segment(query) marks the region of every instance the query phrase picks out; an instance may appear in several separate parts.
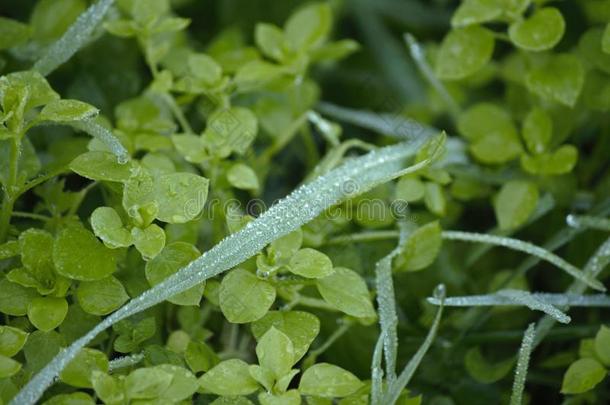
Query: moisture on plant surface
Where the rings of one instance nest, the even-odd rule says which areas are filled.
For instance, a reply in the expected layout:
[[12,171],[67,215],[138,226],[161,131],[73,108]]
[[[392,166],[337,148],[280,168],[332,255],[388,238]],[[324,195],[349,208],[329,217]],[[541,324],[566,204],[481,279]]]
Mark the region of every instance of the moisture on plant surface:
[[590,405],[610,403],[610,123],[610,0],[0,0],[0,405],[206,405],[432,405],[547,404]]

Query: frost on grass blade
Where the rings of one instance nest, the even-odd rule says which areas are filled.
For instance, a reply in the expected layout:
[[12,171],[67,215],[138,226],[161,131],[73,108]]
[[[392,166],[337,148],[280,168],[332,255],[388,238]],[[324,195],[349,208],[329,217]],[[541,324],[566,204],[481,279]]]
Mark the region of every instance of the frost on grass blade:
[[116,137],[107,129],[91,120],[87,120],[83,121],[77,121],[66,123],[75,128],[83,131],[106,144],[111,152],[117,156],[118,161],[122,164],[127,163],[129,156],[128,152]]
[[520,405],[522,402],[522,398],[524,390],[530,356],[534,346],[533,346],[535,335],[534,323],[531,323],[525,332],[519,352],[517,366],[515,371],[515,375],[510,402],[510,405]]
[[50,46],[44,56],[34,64],[34,69],[38,71],[45,77],[66,61],[88,42],[93,32],[104,18],[114,0],[101,0],[91,6],[83,13],[78,18],[68,29],[61,38]]
[[403,390],[409,382],[419,365],[435,339],[440,323],[443,311],[446,292],[445,286],[441,284],[436,287],[434,294],[435,298],[439,300],[440,305],[433,323],[426,338],[418,350],[405,367],[396,380],[391,383],[383,397],[381,404],[395,404]]
[[[250,222],[240,231],[231,235],[175,274],[133,299],[101,322],[54,358],[39,373],[34,376],[12,401],[11,405],[34,404],[54,379],[85,345],[101,332],[119,321],[153,306],[193,286],[234,267],[258,252],[269,243],[280,237],[289,233],[315,218],[326,209],[347,197],[370,190],[375,186],[405,174],[419,170],[428,165],[437,157],[444,143],[445,136],[441,135],[441,142],[433,141],[438,146],[428,159],[409,167],[404,166],[405,159],[414,156],[428,138],[423,137],[416,140],[382,148],[350,161],[306,185],[300,187],[255,220]],[[344,187],[347,181],[350,185],[349,190]]]
[[587,273],[583,272],[574,266],[558,256],[536,245],[516,239],[505,237],[468,232],[454,231],[444,231],[442,235],[444,239],[491,244],[508,248],[530,254],[548,262],[556,266],[568,274],[592,288],[599,291],[607,291],[603,284]]

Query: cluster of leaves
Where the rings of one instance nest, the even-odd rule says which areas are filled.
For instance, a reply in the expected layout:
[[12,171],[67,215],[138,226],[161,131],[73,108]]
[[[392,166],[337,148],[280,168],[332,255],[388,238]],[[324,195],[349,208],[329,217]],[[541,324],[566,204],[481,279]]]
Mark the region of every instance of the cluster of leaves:
[[[608,112],[610,108],[610,1],[579,1],[573,6],[542,0],[463,0],[442,25],[443,41],[420,46],[412,35],[405,39],[422,77],[391,73],[383,94],[395,94],[393,80],[416,80],[426,92],[400,101],[399,111],[369,112],[321,103],[321,98],[378,110],[369,88],[362,92],[362,71],[374,76],[366,52],[379,52],[386,72],[403,65],[397,57],[380,15],[407,15],[416,9],[424,22],[444,13],[438,5],[384,1],[377,5],[306,2],[271,22],[252,21],[227,28],[222,22],[204,35],[199,29],[201,5],[189,0],[42,0],[15,7],[16,19],[0,17],[0,183],[3,187],[0,229],[0,403],[93,404],[195,403],[284,405],[449,403],[490,403],[509,396],[505,377],[517,366],[511,403],[521,403],[531,351],[543,343],[547,359],[534,358],[534,367],[552,372],[551,395],[568,394],[574,403],[602,403],[607,396],[610,333],[595,306],[607,306],[607,297],[582,297],[587,286],[605,292],[603,271],[610,260],[610,241],[591,251],[610,230]],[[424,301],[437,283],[445,283],[451,295],[499,291],[491,300],[497,308],[454,311],[440,323],[446,288],[440,285],[431,304]],[[543,341],[557,320],[569,324],[568,305],[588,307],[584,326],[557,332],[572,339],[562,349]],[[368,51],[351,39],[331,40],[336,20],[362,28]],[[541,259],[572,276],[536,277],[527,273]],[[295,193],[261,216],[247,202],[270,202],[302,183]],[[513,341],[536,314],[507,304],[543,312],[547,316],[527,329],[518,358]],[[567,289],[563,305],[527,291]],[[486,254],[493,244],[531,255],[519,266],[515,254]],[[567,212],[586,211],[593,216],[563,228]],[[243,4],[232,0],[215,11],[237,17]],[[402,144],[378,148],[403,134],[396,122],[411,130]],[[575,239],[567,260],[551,252]],[[548,398],[548,388],[535,389],[525,397]],[[520,238],[546,241],[543,248],[509,236],[518,233]],[[590,238],[573,239],[586,228],[598,229]],[[448,336],[438,344],[431,343],[440,327]],[[396,362],[411,358],[402,373],[396,375]],[[483,242],[467,250],[452,241]],[[446,231],[451,229],[488,230],[487,234]],[[459,306],[476,306],[477,296],[464,299]],[[353,149],[371,152],[360,159],[351,157]],[[583,12],[571,23],[570,6]],[[456,136],[437,136],[439,125]],[[428,350],[416,380],[410,381]],[[426,123],[413,127],[410,116]]]

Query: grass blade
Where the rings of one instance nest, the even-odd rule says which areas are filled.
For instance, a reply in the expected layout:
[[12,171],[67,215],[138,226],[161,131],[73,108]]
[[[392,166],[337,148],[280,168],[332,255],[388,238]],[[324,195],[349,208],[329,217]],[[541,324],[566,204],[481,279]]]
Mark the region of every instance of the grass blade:
[[[427,139],[421,138],[413,142],[408,142],[382,148],[350,161],[308,184],[300,187],[246,226],[240,231],[231,235],[175,274],[133,299],[99,323],[85,335],[59,354],[37,374],[28,383],[13,400],[11,404],[27,405],[35,403],[54,379],[85,345],[101,332],[119,321],[153,306],[191,287],[234,267],[257,253],[269,243],[312,220],[326,209],[345,198],[367,191],[375,186],[407,173],[418,170],[428,165],[439,154],[434,153],[426,160],[405,169],[404,161],[415,154],[424,144]],[[442,146],[444,142],[438,142],[437,152]],[[345,186],[346,182],[350,184],[349,191]]]
[[567,324],[571,321],[571,318],[567,315],[548,302],[533,295],[526,291],[523,291],[511,289],[507,289],[498,291],[497,295],[503,296],[516,303],[524,305],[533,310],[541,311],[552,317],[559,322]]
[[436,336],[442,315],[446,291],[445,286],[441,284],[436,289],[434,294],[437,299],[440,300],[440,305],[433,323],[425,340],[418,350],[405,367],[393,384],[390,384],[381,404],[395,404],[402,390],[406,387],[426,353],[430,347]]
[[515,372],[515,377],[510,401],[510,405],[521,405],[529,363],[531,353],[533,349],[533,344],[535,336],[535,332],[534,323],[531,323],[525,332],[519,352],[517,366]]
[[542,248],[531,243],[512,238],[468,232],[456,231],[444,231],[442,235],[444,239],[483,243],[506,247],[515,250],[530,254],[548,262],[554,265],[573,277],[594,289],[602,292],[606,290],[602,283],[597,280],[589,274],[583,272],[560,257]]
[[85,121],[75,121],[64,124],[71,126],[88,134],[98,139],[109,147],[110,151],[117,156],[119,163],[126,163],[129,159],[129,153],[116,137],[112,133],[111,131],[91,120],[87,120]]
[[49,74],[62,64],[68,60],[89,41],[92,33],[99,25],[115,0],[100,0],[84,11],[68,29],[61,38],[51,45],[43,57],[35,63],[33,68],[45,76]]

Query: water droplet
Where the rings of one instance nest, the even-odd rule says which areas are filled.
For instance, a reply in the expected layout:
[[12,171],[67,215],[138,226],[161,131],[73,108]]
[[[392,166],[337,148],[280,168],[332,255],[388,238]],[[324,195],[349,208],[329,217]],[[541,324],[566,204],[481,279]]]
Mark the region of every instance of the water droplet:
[[438,285],[437,285],[433,293],[434,297],[438,299],[444,299],[446,295],[446,288],[444,284],[440,284]]

